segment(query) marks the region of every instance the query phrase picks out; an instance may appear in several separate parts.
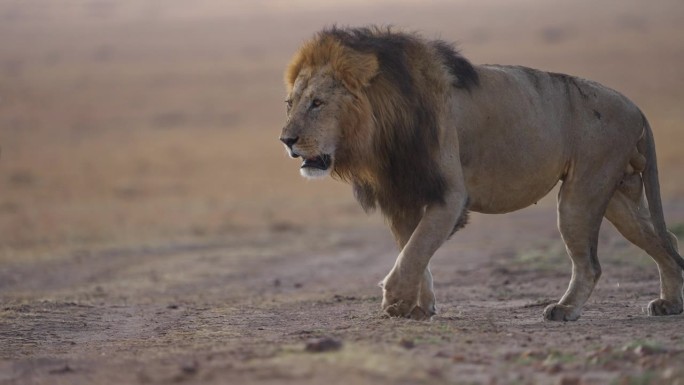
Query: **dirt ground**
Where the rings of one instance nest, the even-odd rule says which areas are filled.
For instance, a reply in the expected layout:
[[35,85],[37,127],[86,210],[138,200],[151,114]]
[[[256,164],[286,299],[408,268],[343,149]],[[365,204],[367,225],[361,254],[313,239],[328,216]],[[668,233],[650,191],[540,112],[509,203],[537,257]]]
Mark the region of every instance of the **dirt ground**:
[[72,1],[67,3],[26,0],[0,3],[0,384],[156,384],[179,383],[236,384],[413,384],[426,383],[503,384],[684,384],[684,316],[648,317],[643,308],[659,294],[658,272],[652,261],[605,223],[598,246],[604,273],[579,322],[543,323],[541,310],[564,294],[571,268],[556,228],[553,193],[533,207],[503,216],[471,215],[471,223],[438,251],[432,262],[439,314],[428,322],[384,318],[380,311],[381,292],[377,285],[391,267],[398,252],[379,214],[366,216],[354,201],[349,186],[332,181],[308,182],[298,176],[298,162],[287,158],[277,140],[284,116],[282,70],[301,41],[325,25],[393,24],[457,42],[472,62],[518,64],[591,78],[623,92],[641,106],[655,130],[666,218],[670,227],[684,243],[684,108],[684,4],[679,0],[538,2],[534,1],[358,1],[330,2],[265,0],[248,2],[210,0]]

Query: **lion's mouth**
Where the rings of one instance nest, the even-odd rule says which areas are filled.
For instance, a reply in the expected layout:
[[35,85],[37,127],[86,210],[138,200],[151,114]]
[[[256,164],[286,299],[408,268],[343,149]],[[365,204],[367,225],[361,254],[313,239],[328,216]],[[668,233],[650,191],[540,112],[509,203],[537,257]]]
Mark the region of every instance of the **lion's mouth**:
[[330,155],[324,154],[325,155],[318,156],[311,158],[304,158],[304,159],[300,168],[313,168],[322,170],[326,170],[330,167],[332,159]]

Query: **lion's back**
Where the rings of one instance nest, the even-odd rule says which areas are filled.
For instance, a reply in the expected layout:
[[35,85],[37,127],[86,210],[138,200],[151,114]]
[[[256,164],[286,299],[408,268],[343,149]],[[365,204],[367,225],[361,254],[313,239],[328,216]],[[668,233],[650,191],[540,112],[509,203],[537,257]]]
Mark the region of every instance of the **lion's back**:
[[[544,71],[522,66],[506,65],[484,65],[479,67],[498,74],[499,82],[507,81],[509,87],[527,95],[528,100],[537,102],[539,106],[544,108],[548,111],[556,109],[560,112],[572,113],[583,112],[582,109],[606,107],[619,108],[624,112],[629,112],[633,113],[638,111],[637,106],[624,95],[617,91],[600,83],[576,76],[560,73]],[[517,104],[526,100],[516,100]]]

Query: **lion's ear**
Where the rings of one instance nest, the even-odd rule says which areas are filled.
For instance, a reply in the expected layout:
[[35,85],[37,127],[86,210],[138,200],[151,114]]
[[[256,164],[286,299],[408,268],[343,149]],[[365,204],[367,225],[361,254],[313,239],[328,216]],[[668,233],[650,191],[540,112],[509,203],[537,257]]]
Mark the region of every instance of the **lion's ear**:
[[369,86],[374,77],[378,74],[379,68],[378,58],[373,54],[361,53],[348,48],[343,50],[343,53],[332,61],[333,70],[339,77],[342,82],[351,90],[355,91]]

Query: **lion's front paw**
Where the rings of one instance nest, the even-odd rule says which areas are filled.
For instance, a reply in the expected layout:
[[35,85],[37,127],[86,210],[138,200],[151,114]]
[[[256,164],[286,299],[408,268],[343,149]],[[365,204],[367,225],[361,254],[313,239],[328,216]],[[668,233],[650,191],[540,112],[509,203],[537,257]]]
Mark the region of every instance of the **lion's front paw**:
[[682,313],[683,307],[681,302],[677,303],[670,301],[662,299],[658,299],[651,301],[648,305],[648,314],[651,316],[657,316],[676,315]]
[[417,305],[418,299],[418,295],[417,290],[413,291],[409,290],[399,291],[401,290],[388,290],[385,284],[383,292],[383,296],[382,307],[383,311],[391,317],[399,317],[415,319],[429,319],[431,315],[429,310],[426,310]]
[[388,300],[385,298],[382,305],[383,311],[391,317],[407,317],[416,305],[400,299],[392,300]]
[[400,300],[400,301],[394,303],[387,306],[383,306],[384,312],[391,317],[403,318],[407,318],[415,320],[430,320],[434,313],[426,310],[419,306],[415,305],[410,305]]
[[572,306],[557,304],[554,304],[547,306],[543,313],[544,319],[550,321],[574,321],[580,318],[581,309]]

